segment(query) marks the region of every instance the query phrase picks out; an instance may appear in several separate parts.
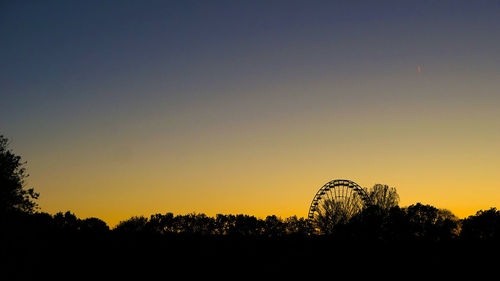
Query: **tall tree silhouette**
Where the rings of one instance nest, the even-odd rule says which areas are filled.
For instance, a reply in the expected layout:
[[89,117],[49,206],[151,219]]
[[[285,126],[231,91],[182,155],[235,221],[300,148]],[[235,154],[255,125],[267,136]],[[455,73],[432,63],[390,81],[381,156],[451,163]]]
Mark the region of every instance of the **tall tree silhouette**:
[[9,142],[7,138],[0,134],[0,214],[6,214],[7,212],[18,211],[32,213],[37,207],[35,200],[38,198],[39,194],[35,192],[33,188],[26,188],[25,183],[25,179],[28,175],[24,166],[26,162],[22,162],[21,156],[15,154],[8,148]]
[[399,200],[399,196],[396,190],[396,188],[385,185],[380,184],[376,184],[369,190],[368,194],[371,204],[379,207],[384,210],[388,210],[394,207],[398,206]]

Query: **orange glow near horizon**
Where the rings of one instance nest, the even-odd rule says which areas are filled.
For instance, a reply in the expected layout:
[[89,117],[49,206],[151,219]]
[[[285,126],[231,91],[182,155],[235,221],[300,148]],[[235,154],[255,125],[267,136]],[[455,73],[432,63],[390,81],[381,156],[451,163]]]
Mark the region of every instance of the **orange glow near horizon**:
[[52,213],[70,211],[81,217],[99,217],[112,226],[133,216],[163,213],[247,214],[264,218],[268,215],[305,217],[316,190],[332,179],[348,179],[368,188],[378,183],[397,188],[403,207],[419,202],[450,210],[460,218],[500,205],[500,38],[500,5],[496,1],[396,1],[387,6],[375,1],[196,1],[119,1],[61,1],[53,4],[42,1],[3,1],[0,13],[0,50],[0,133],[10,139],[13,151],[27,161],[27,186],[39,191],[41,211]]
[[[302,105],[292,103],[299,96],[290,96],[289,103],[271,105],[278,110],[257,114],[267,104],[256,102],[249,104],[225,100],[228,110],[217,113],[219,119],[213,119],[210,104],[196,105],[189,109],[191,122],[180,128],[174,128],[169,114],[151,122],[153,130],[145,131],[140,120],[115,130],[113,134],[103,131],[96,134],[95,139],[83,138],[74,140],[71,145],[64,144],[37,149],[17,148],[28,162],[29,180],[41,194],[40,199],[42,210],[51,213],[70,210],[80,217],[99,217],[112,226],[132,216],[171,212],[178,214],[197,212],[213,216],[219,213],[241,213],[263,217],[268,215],[305,217],[314,194],[326,182],[339,178],[349,179],[366,188],[378,183],[396,187],[401,199],[400,206],[406,206],[419,202],[450,210],[462,218],[473,214],[477,211],[500,205],[500,196],[498,168],[500,133],[495,124],[499,124],[500,118],[493,106],[472,101],[464,107],[437,100],[434,105],[409,104],[404,111],[382,100],[371,103],[371,107],[359,112],[352,112],[351,106],[335,104],[337,110],[331,110],[329,102],[316,100],[304,101],[316,104],[313,111],[298,111]],[[382,90],[383,83],[373,81],[356,88],[344,88],[345,92]],[[415,95],[422,90],[402,84],[392,90],[415,89]],[[237,114],[254,114],[250,117],[238,121]],[[138,130],[143,130],[141,135],[134,134]],[[274,102],[266,98],[266,103]]]

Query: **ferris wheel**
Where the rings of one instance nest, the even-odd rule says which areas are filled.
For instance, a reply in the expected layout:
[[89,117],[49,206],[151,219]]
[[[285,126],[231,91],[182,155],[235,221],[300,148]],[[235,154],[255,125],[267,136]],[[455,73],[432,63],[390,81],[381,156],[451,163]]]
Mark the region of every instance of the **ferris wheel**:
[[308,214],[308,219],[312,221],[317,221],[322,219],[326,219],[330,220],[339,218],[348,219],[350,218],[362,210],[369,202],[369,198],[365,189],[364,189],[354,182],[349,180],[337,179],[329,182],[324,185],[318,190],[311,203]]

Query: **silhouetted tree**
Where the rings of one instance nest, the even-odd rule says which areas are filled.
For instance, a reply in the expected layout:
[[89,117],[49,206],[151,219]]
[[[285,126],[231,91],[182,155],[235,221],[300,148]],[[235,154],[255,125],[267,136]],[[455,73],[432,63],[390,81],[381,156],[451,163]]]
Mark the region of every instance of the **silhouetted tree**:
[[284,221],[285,229],[285,233],[291,235],[305,236],[309,235],[313,233],[313,231],[311,223],[303,218],[297,218],[297,216],[291,216],[293,217],[289,217]]
[[418,203],[407,208],[400,208],[396,206],[389,209],[374,205],[370,205],[354,217],[351,220],[347,225],[349,227],[340,228],[345,232],[340,235],[358,239],[372,239],[388,241],[403,240],[430,240],[434,241],[449,240],[456,238],[459,232],[459,227],[458,220],[449,210],[439,209],[430,205],[425,205]]
[[337,233],[337,236],[339,236],[357,239],[382,239],[384,229],[388,219],[388,214],[387,210],[383,209],[379,206],[375,205],[369,205],[360,212],[353,217],[348,223],[346,227],[345,226],[336,231],[338,232],[342,231],[344,233]]
[[352,193],[352,198],[350,198],[349,202],[341,201],[337,201],[328,199],[323,201],[317,212],[318,212],[314,222],[315,227],[323,234],[332,234],[338,226],[347,224],[351,219],[355,215],[362,211],[362,204],[357,202],[362,200],[356,193]]
[[417,203],[406,208],[406,216],[407,216],[412,236],[417,239],[432,240],[448,240],[455,237],[457,233],[458,220],[449,210],[440,210],[434,206]]
[[262,221],[253,216],[239,214],[235,216],[231,215],[227,216],[233,221],[229,224],[230,226],[228,234],[244,236],[256,236],[261,235],[265,226]]
[[53,231],[54,229],[54,221],[53,216],[47,213],[43,212],[38,212],[28,215],[27,217],[29,218],[29,222],[26,223],[32,230],[36,232],[40,231],[45,232]]
[[66,232],[75,232],[80,230],[80,220],[73,214],[69,211],[68,211],[64,213],[60,212],[56,213],[53,217],[53,221],[54,225],[58,230]]
[[264,233],[269,237],[273,237],[282,236],[285,232],[285,226],[282,220],[273,214],[272,216],[267,216],[265,220],[265,224]]
[[114,230],[120,232],[141,232],[147,230],[146,226],[147,226],[148,219],[142,216],[134,216],[127,220],[123,221],[122,221],[116,226]]
[[31,213],[38,207],[35,201],[38,198],[39,194],[35,192],[33,188],[25,188],[25,179],[28,175],[24,166],[26,163],[21,161],[21,157],[13,153],[8,147],[9,142],[7,138],[0,134],[0,215],[13,211],[19,211]]
[[204,214],[190,213],[192,214],[182,215],[176,216],[174,220],[178,231],[187,234],[209,234],[213,233],[214,226],[215,224],[212,218],[209,217]]
[[440,240],[449,240],[458,238],[460,234],[461,230],[461,225],[460,221],[450,210],[444,209],[438,209],[437,218],[435,224],[437,228],[438,233],[437,234]]
[[151,231],[157,233],[163,234],[170,233],[176,233],[178,232],[174,222],[175,221],[174,214],[169,212],[164,215],[160,214],[151,215],[149,220],[147,224],[148,224],[147,228]]
[[396,188],[385,185],[379,184],[375,184],[368,192],[368,196],[371,204],[377,206],[383,210],[388,210],[394,207],[398,206],[399,200],[399,196],[397,192]]
[[228,233],[229,227],[229,220],[227,216],[223,214],[217,214],[215,220],[215,234],[220,235],[224,235]]
[[476,215],[470,216],[462,221],[462,229],[460,235],[461,238],[469,240],[491,240],[500,241],[500,211],[495,208],[491,208],[485,211],[481,210],[476,213]]
[[402,240],[406,240],[413,239],[413,235],[410,230],[411,229],[409,220],[405,209],[398,206],[391,208],[388,212],[384,212],[386,215],[382,231],[382,239],[388,241]]
[[103,221],[101,219],[92,217],[93,218],[87,218],[83,220],[80,220],[79,224],[80,224],[79,230],[85,233],[89,233],[100,234],[109,231],[109,228],[107,224]]

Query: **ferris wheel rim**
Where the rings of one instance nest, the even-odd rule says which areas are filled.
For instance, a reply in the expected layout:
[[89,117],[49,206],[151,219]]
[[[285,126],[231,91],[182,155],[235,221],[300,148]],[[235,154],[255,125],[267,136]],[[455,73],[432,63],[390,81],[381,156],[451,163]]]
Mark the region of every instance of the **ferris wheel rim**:
[[321,187],[316,193],[310,205],[307,219],[311,220],[314,219],[314,214],[317,210],[318,203],[322,199],[321,195],[324,195],[326,190],[340,186],[350,188],[359,195],[362,201],[366,204],[369,200],[368,195],[365,190],[359,185],[353,181],[345,179],[335,179],[328,182]]

